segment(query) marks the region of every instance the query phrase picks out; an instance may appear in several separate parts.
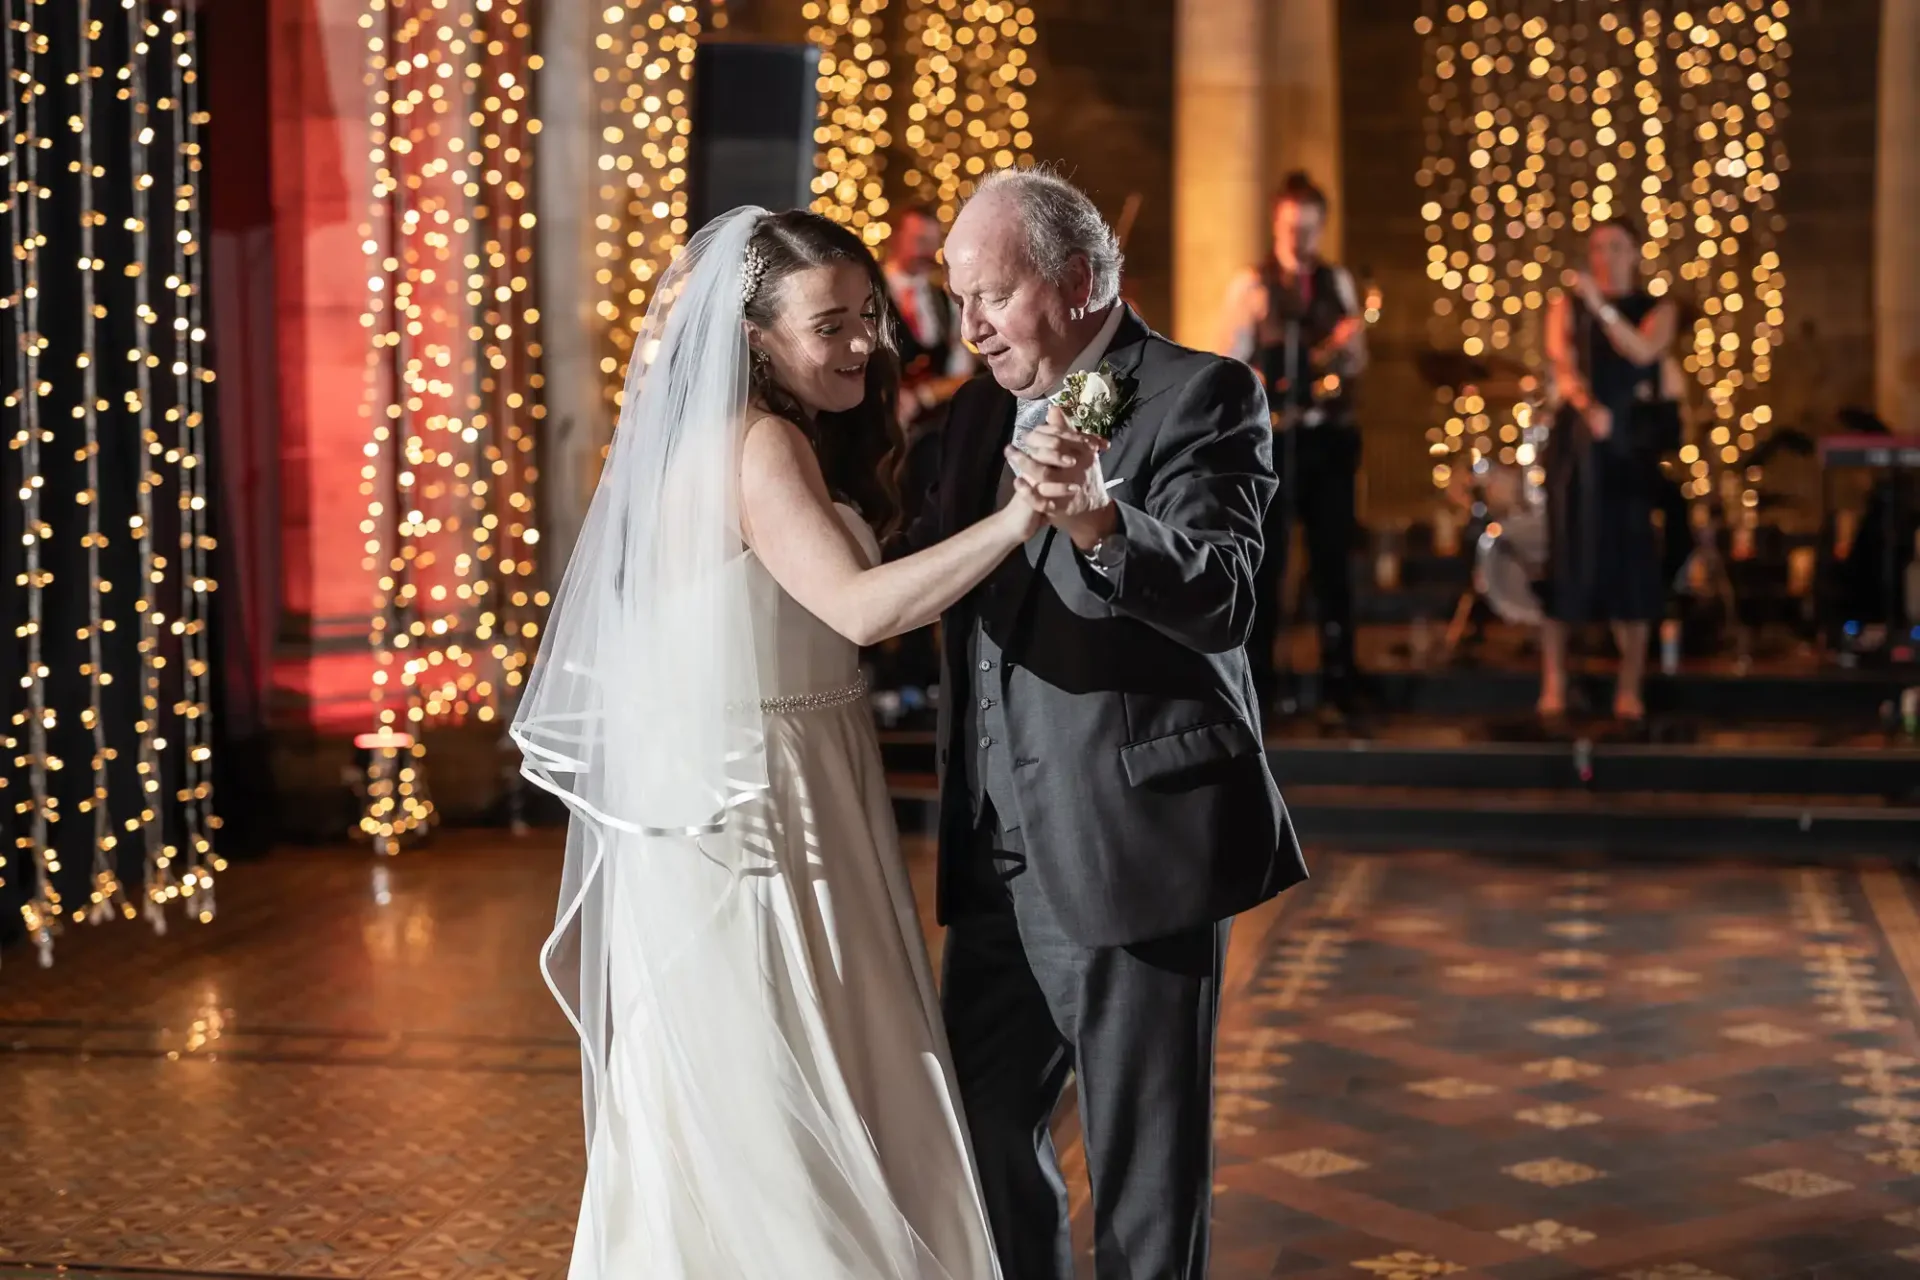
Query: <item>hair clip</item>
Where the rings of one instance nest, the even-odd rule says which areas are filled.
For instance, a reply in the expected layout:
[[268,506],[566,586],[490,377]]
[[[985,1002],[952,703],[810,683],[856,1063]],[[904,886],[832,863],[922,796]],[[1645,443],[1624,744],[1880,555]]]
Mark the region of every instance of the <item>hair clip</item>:
[[749,245],[741,270],[741,303],[743,308],[751,304],[763,281],[769,266],[768,259],[757,246]]

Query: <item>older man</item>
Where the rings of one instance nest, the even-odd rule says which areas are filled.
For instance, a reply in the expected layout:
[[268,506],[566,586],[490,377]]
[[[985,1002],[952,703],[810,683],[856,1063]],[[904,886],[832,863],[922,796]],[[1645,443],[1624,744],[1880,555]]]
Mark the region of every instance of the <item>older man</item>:
[[[945,1010],[961,1088],[1007,1280],[1070,1280],[1073,1274],[1067,1199],[1048,1129],[1070,1072],[1078,1079],[1101,1280],[1203,1280],[1211,1194],[1211,1069],[1228,920],[1307,874],[1265,755],[1244,646],[1253,620],[1263,514],[1275,491],[1267,402],[1246,365],[1181,348],[1152,332],[1117,298],[1122,255],[1111,231],[1084,193],[1046,172],[1005,173],[986,181],[958,218],[945,245],[950,287],[961,308],[963,334],[991,371],[958,393],[944,437],[940,489],[901,545],[911,548],[965,527],[1005,499],[1017,467],[1047,497],[1052,522],[944,619],[940,911],[947,924]],[[1071,373],[1107,365],[1128,401],[1108,446],[1081,436],[1048,401]]]

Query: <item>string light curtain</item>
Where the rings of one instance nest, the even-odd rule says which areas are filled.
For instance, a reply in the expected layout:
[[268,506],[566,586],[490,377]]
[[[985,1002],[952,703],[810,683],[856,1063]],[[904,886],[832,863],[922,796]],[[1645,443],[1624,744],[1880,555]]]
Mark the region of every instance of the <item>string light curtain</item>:
[[361,830],[384,853],[432,821],[435,810],[425,788],[423,732],[428,726],[500,723],[523,681],[548,599],[535,577],[535,433],[542,418],[539,325],[532,281],[535,234],[531,169],[537,122],[530,85],[539,64],[526,5],[510,0],[364,0],[371,177],[369,215],[362,229],[368,256],[369,430],[363,470],[365,567],[374,577],[372,732],[360,741],[370,755]]
[[621,0],[605,5],[595,37],[594,108],[599,147],[596,163],[599,177],[595,223],[596,282],[600,291],[596,309],[603,337],[600,365],[606,399],[616,412],[623,395],[626,365],[652,295],[652,287],[689,235],[687,187],[690,166],[692,77],[696,49],[702,34],[726,27],[726,12],[722,3],[669,3],[664,0]]
[[[1666,0],[1474,0],[1469,4],[1431,2],[1416,26],[1426,45],[1427,156],[1417,176],[1424,194],[1429,275],[1443,290],[1434,305],[1438,330],[1456,332],[1470,357],[1516,351],[1531,368],[1540,365],[1542,308],[1569,269],[1585,269],[1584,238],[1594,222],[1625,213],[1642,224],[1649,293],[1675,297],[1691,317],[1684,361],[1713,417],[1705,441],[1686,445],[1680,456],[1689,496],[1703,497],[1717,484],[1729,511],[1756,507],[1759,468],[1736,466],[1773,415],[1767,392],[1774,350],[1784,334],[1784,275],[1775,241],[1784,224],[1776,200],[1786,162],[1780,131],[1788,90],[1787,0],[1688,5]],[[1453,398],[1451,415],[1429,435],[1436,484],[1445,487],[1460,464],[1533,462],[1525,405],[1496,435],[1485,399],[1470,393]]]
[[1028,92],[1037,79],[1029,51],[1036,38],[1034,10],[992,0],[907,0],[906,36],[916,55],[905,140],[914,157],[914,166],[903,175],[903,185],[913,198],[934,211],[942,223],[949,223],[979,180],[992,170],[1032,164]]
[[808,37],[821,51],[816,165],[821,171],[814,183],[814,211],[849,226],[870,248],[883,244],[892,229],[885,217],[889,206],[884,183],[886,154],[893,141],[888,127],[889,65],[886,60],[883,23],[888,0],[806,0],[801,11],[810,24]]
[[211,485],[201,231],[201,95],[193,9],[145,0],[0,0],[0,110],[5,111],[0,210],[12,254],[0,297],[0,376],[7,424],[6,487],[17,498],[0,517],[0,612],[12,641],[0,800],[10,816],[11,838],[0,850],[0,899],[12,905],[46,965],[61,922],[141,917],[163,931],[171,903],[203,922],[214,916],[216,875],[226,866],[215,850],[209,669]]
[[[655,281],[688,238],[686,182],[694,123],[690,114],[695,53],[700,39],[728,26],[724,3],[621,0],[605,4],[595,36],[595,125],[599,140],[595,251],[604,395],[617,410],[627,365]],[[1035,81],[1029,50],[1035,39],[1032,9],[978,0],[906,0],[905,43],[916,55],[907,140],[914,164],[899,177],[898,186],[948,220],[988,169],[1032,163],[1026,92]],[[821,58],[813,209],[850,227],[876,250],[890,236],[893,67],[888,58],[889,23],[899,19],[884,0],[803,0],[799,9]]]

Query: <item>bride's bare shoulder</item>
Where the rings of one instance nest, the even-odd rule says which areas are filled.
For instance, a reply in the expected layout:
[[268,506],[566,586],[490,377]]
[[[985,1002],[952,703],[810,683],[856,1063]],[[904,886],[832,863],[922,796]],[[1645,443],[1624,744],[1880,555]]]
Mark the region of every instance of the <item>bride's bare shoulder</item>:
[[747,411],[741,446],[743,468],[752,469],[759,466],[791,464],[802,454],[811,455],[811,446],[803,430],[795,423],[780,414],[751,406]]
[[740,467],[743,485],[750,492],[763,486],[786,486],[797,480],[809,489],[824,489],[824,482],[810,440],[800,426],[777,413],[755,408],[749,410],[741,447]]
[[798,438],[804,441],[804,434],[799,426],[788,418],[772,410],[756,405],[749,405],[744,412],[744,439],[749,443],[759,440],[764,448],[767,436],[785,438]]

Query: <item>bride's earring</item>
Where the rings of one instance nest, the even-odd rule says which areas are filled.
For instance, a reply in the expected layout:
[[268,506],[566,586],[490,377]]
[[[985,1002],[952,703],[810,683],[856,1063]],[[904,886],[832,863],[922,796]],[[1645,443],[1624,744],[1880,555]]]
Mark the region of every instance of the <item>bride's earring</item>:
[[1070,318],[1075,321],[1084,320],[1087,315],[1087,310],[1085,307],[1077,306],[1070,309]]

